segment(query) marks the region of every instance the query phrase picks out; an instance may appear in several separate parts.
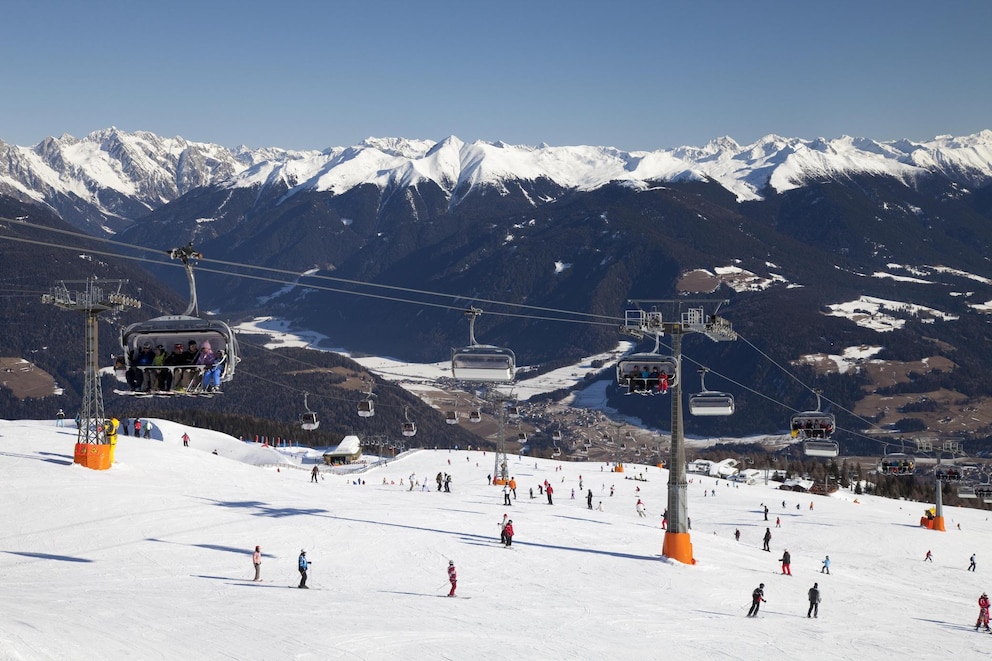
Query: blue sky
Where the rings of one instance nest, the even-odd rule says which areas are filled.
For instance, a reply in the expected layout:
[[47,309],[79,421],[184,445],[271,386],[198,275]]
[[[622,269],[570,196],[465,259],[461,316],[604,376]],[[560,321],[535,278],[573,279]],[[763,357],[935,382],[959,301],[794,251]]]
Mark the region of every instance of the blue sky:
[[883,140],[925,140],[940,134],[965,135],[992,128],[992,49],[988,48],[992,3],[986,0],[829,0],[558,1],[388,0],[174,1],[169,2],[20,0],[5,7],[0,52],[4,103],[0,104],[0,141],[30,146],[51,135],[81,135],[110,126],[233,146],[315,149],[355,144],[368,136],[501,141],[513,144],[594,145],[642,151],[701,144],[726,134],[745,144],[771,133],[800,138],[860,136]]

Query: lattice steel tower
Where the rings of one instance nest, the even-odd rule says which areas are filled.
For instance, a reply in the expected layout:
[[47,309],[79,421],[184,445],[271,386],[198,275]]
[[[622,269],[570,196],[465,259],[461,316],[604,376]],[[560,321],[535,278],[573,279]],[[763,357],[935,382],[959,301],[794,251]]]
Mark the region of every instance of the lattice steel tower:
[[[140,302],[121,293],[120,288],[127,280],[100,280],[92,278],[82,281],[61,281],[46,294],[42,295],[42,302],[66,310],[82,312],[85,316],[85,362],[83,395],[79,413],[77,444],[104,444],[108,442],[104,427],[105,416],[98,367],[98,333],[97,318],[100,313],[112,310],[121,311],[128,307],[140,308]],[[67,284],[82,284],[86,287],[81,291],[70,291]],[[110,287],[117,287],[114,292],[104,293]]]

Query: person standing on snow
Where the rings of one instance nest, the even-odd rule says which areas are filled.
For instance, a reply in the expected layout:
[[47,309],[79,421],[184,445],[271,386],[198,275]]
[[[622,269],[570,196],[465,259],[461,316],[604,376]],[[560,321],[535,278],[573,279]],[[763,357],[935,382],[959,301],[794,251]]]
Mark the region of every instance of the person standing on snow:
[[763,594],[764,585],[762,582],[752,593],[752,604],[746,617],[756,617],[760,609],[760,604],[765,601]]
[[306,557],[306,553],[305,550],[301,550],[298,562],[298,568],[301,575],[301,580],[298,587],[302,589],[308,589],[306,583],[308,575],[308,569],[311,563]]
[[593,497],[594,496],[590,488],[587,492],[586,498],[587,502],[587,508],[590,510],[594,509],[593,508],[592,503]]
[[646,517],[646,509],[644,503],[639,498],[636,504],[636,510],[639,517]]
[[968,567],[968,571],[970,571],[974,572],[976,569],[976,561],[975,554],[972,554],[970,558],[970,563]]
[[990,631],[989,623],[990,619],[989,611],[990,601],[986,593],[982,593],[982,594],[978,601],[980,607],[980,611],[975,628],[976,631],[983,626],[985,631]]
[[766,528],[766,532],[763,538],[763,550],[769,552],[770,552],[770,543],[772,536],[770,530],[770,528]]
[[821,599],[818,587],[818,583],[814,583],[814,586],[808,590],[809,607],[807,615],[807,619],[811,617],[816,618],[818,617],[818,606]]
[[189,442],[190,438],[187,433],[184,433],[182,437],[183,445],[185,447],[189,447]]
[[451,587],[448,597],[456,597],[455,593],[457,582],[457,575],[455,566],[453,561],[449,560],[447,572],[448,574],[448,579],[450,583]]
[[926,553],[924,561],[933,563],[932,562],[932,555],[930,550],[929,549]]
[[63,409],[59,408],[56,415],[56,427],[64,427],[65,414]]
[[318,466],[315,464],[311,472],[311,482],[317,483],[318,482],[319,470]]
[[735,534],[734,532],[735,540],[735,541],[739,541],[740,537],[741,534],[739,529],[735,529]]
[[826,573],[828,576],[830,573],[830,563],[831,565],[830,559],[828,554],[823,561],[823,565],[821,569],[821,573]]
[[505,512],[502,521],[498,523],[500,530],[500,540],[502,544],[506,545],[505,528],[508,522],[508,516]]
[[782,567],[782,575],[791,575],[791,556],[788,550],[785,550],[781,559]]
[[513,530],[512,520],[508,520],[506,524],[503,529],[503,535],[505,538],[505,546],[510,547],[512,543],[512,539],[514,534],[514,528]]
[[553,505],[552,495],[553,493],[553,487],[549,484],[548,484],[545,489],[549,505]]
[[508,485],[504,484],[502,492],[504,499],[504,506],[512,506],[510,498],[511,493]]
[[260,576],[260,571],[261,557],[260,546],[256,545],[253,555],[253,564],[255,572],[253,582],[257,582],[261,581]]

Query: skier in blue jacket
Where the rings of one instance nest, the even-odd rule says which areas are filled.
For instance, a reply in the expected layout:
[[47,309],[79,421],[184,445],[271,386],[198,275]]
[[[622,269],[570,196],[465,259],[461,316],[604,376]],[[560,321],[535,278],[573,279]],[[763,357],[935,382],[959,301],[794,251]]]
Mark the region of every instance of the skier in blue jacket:
[[305,550],[301,550],[298,563],[301,580],[298,587],[302,589],[309,589],[306,584],[307,578],[307,573],[310,563],[307,559]]

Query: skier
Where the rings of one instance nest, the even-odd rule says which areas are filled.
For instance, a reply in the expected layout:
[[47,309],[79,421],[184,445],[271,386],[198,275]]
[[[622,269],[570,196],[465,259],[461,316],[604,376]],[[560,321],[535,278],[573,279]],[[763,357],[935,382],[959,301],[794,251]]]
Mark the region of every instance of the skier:
[[510,490],[514,499],[518,498],[517,497],[516,490],[517,484],[515,478],[511,476],[510,480],[508,484]]
[[785,550],[782,557],[780,561],[782,564],[782,575],[791,575],[791,556],[788,550]]
[[734,532],[735,540],[735,541],[739,541],[740,537],[741,534],[739,529],[735,529],[735,534]]
[[65,414],[63,409],[59,408],[56,415],[56,427],[64,427]]
[[447,572],[448,574],[448,579],[450,583],[451,587],[448,597],[456,597],[455,593],[457,582],[457,578],[456,569],[453,561],[449,560]]
[[813,587],[809,589],[808,593],[809,605],[809,609],[807,614],[807,618],[811,617],[816,618],[818,617],[818,606],[821,600],[818,587],[818,583],[814,583]]
[[772,536],[770,530],[770,528],[766,528],[766,532],[763,538],[763,550],[769,552],[770,552],[770,543]]
[[985,631],[990,631],[989,623],[990,619],[989,612],[990,600],[986,593],[983,593],[978,601],[980,607],[980,611],[975,628],[976,631],[983,626]]
[[639,498],[636,504],[636,510],[639,517],[646,517],[646,509],[644,503]]
[[828,554],[823,561],[823,565],[821,569],[821,573],[825,573],[829,575],[830,573],[830,559]]
[[253,563],[255,574],[253,580],[255,582],[261,581],[260,576],[260,571],[261,557],[260,546],[256,545],[253,555]]
[[189,447],[189,441],[190,439],[187,433],[184,433],[182,437],[183,445],[185,447]]
[[318,481],[319,469],[317,465],[315,464],[311,472],[311,481],[315,483],[319,482]]
[[508,522],[508,516],[505,512],[502,521],[497,523],[500,529],[500,539],[501,543],[505,545],[506,543],[505,528]]
[[592,502],[593,498],[593,494],[591,490],[592,489],[588,489],[586,497],[588,510],[592,510],[593,509]]
[[548,484],[545,489],[549,505],[553,505],[552,494],[553,494],[553,490],[552,485]]
[[932,555],[930,550],[929,549],[926,553],[924,561],[933,563],[932,562]]
[[512,520],[508,520],[506,525],[503,530],[503,532],[505,539],[505,546],[510,547],[512,543],[512,539],[514,534],[514,530],[512,524]]
[[504,505],[508,506],[512,505],[510,498],[510,490],[508,485],[504,485],[502,491],[504,499]]
[[301,550],[298,562],[298,566],[301,577],[301,581],[297,588],[308,589],[308,586],[306,585],[308,569],[311,563],[306,557],[306,553],[305,550]]
[[970,571],[974,572],[976,569],[976,563],[975,554],[972,554],[970,558],[970,563],[968,567],[968,571]]
[[776,517],[776,527],[779,528],[781,527],[781,521],[779,517]]
[[752,592],[752,604],[747,615],[749,617],[756,617],[760,609],[761,602],[765,602],[763,595],[764,584],[762,583]]
[[768,522],[768,518],[769,510],[768,506],[764,506],[764,520]]

